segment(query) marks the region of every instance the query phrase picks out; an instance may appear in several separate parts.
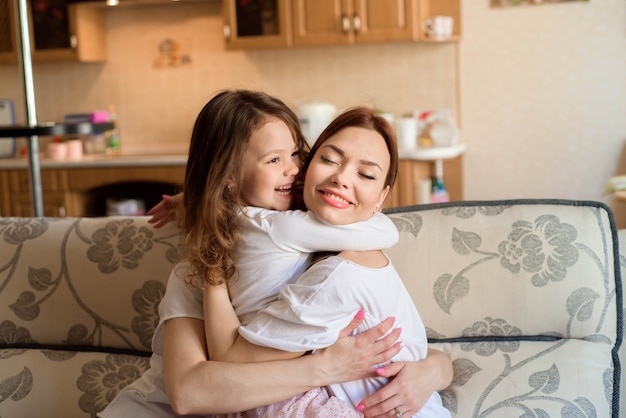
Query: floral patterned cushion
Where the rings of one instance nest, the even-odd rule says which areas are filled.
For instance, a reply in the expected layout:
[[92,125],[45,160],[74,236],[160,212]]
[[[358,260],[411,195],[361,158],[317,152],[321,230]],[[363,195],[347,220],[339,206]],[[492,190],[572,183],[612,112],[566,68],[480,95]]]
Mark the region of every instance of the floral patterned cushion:
[[105,407],[121,388],[134,380],[148,368],[152,335],[158,320],[157,308],[165,289],[165,284],[178,253],[179,231],[172,226],[157,230],[147,223],[147,218],[57,218],[0,218],[0,414],[3,418],[26,417],[93,416]]
[[435,346],[449,353],[454,363],[455,377],[452,385],[442,393],[445,405],[458,417],[617,417],[619,364],[615,361],[622,330],[622,299],[617,252],[616,234],[609,209],[600,203],[552,201],[505,201],[501,202],[466,202],[426,207],[416,211],[391,210],[390,215],[401,233],[400,243],[388,252],[405,282],[427,327],[429,339]]
[[[617,256],[616,233],[609,210],[602,204],[590,202],[516,200],[495,202],[465,202],[390,209],[389,214],[400,231],[400,242],[387,252],[406,283],[427,326],[432,343],[452,357],[456,374],[453,384],[441,394],[453,417],[617,417],[620,369],[616,357],[622,330],[622,294],[618,263],[626,264],[626,258]],[[169,272],[178,255],[179,232],[173,225],[155,231],[143,216],[71,219],[0,218],[0,417],[96,416],[121,388],[138,377],[149,366],[150,340],[157,321],[157,309]]]

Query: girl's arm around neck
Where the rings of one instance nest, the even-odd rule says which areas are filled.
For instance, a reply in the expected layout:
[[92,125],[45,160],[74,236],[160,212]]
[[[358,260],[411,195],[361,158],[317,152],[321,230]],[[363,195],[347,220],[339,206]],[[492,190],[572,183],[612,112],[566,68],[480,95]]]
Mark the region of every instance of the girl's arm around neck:
[[228,291],[226,284],[218,286],[214,286],[206,284],[203,293],[204,332],[206,337],[206,342],[210,359],[218,360],[224,360],[224,353],[227,353],[237,338],[240,323],[238,318],[231,303]]
[[241,363],[288,359],[301,356],[304,352],[288,352],[252,344],[238,335],[239,320],[232,306],[226,286],[207,286],[204,290],[204,328],[209,356],[212,360]]

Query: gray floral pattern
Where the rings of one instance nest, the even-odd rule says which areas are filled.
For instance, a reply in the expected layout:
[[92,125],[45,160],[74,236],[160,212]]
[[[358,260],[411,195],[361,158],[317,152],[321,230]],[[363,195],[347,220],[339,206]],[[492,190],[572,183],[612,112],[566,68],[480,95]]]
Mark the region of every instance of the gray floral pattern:
[[125,355],[107,355],[104,361],[96,360],[88,362],[82,367],[82,373],[77,382],[77,386],[83,393],[79,400],[80,409],[95,417],[97,412],[102,411],[113,399],[121,389],[138,379],[149,366],[149,359],[140,357]]
[[130,219],[123,220],[110,222],[103,228],[95,232],[92,237],[94,244],[89,249],[87,255],[91,261],[98,263],[98,266],[103,273],[111,273],[121,266],[127,268],[136,268],[144,253],[148,251],[152,248],[152,238],[153,232],[146,227],[137,228]]
[[539,217],[532,223],[524,221],[519,221],[514,224],[508,240],[504,241],[499,245],[498,250],[502,257],[501,262],[504,267],[515,273],[523,269],[527,272],[533,273],[532,282],[534,286],[544,286],[550,281],[561,281],[567,276],[567,268],[573,266],[578,260],[578,251],[572,244],[576,238],[576,230],[574,226],[561,223],[557,217],[552,215],[544,215]]

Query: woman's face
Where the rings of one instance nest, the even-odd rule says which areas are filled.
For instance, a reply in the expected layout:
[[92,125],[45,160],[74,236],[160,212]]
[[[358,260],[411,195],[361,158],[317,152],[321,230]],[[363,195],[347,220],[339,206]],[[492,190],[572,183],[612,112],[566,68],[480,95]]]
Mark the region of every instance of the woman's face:
[[295,143],[290,130],[284,122],[277,118],[271,118],[263,126],[252,133],[246,150],[243,157],[243,182],[241,186],[241,196],[246,205],[278,210],[288,210],[293,194],[293,186],[296,176],[299,172],[301,164]]
[[346,127],[327,139],[319,148],[312,159],[305,175],[303,195],[306,208],[312,211],[323,221],[330,224],[348,224],[368,219],[382,204],[389,190],[384,184],[390,165],[390,156],[383,137],[376,131],[358,127]]

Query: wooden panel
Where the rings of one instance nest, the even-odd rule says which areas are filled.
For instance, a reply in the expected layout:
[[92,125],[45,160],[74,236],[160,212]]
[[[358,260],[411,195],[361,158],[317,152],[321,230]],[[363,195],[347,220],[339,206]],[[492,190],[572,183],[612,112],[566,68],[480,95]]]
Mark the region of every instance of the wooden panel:
[[352,29],[352,18],[353,10],[351,0],[294,0],[293,16],[294,38],[294,46],[301,46],[332,45],[348,44],[354,42],[354,35]]
[[[41,171],[41,178],[42,190],[55,192],[60,191],[65,191],[68,189],[67,176],[66,170],[46,169]],[[28,192],[30,189],[30,180],[28,170],[7,170],[8,176],[9,190],[13,192]]]
[[404,41],[417,40],[419,36],[417,29],[418,16],[416,0],[355,0],[355,5],[356,9],[355,14],[360,17],[361,27],[356,36],[356,42],[375,42]]
[[[422,180],[431,178],[435,173],[434,162],[428,161],[400,160],[398,170],[398,175],[395,186],[391,193],[386,199],[384,207],[392,207],[409,206],[428,202],[419,202],[419,185]],[[444,182],[451,201],[458,201],[463,200],[462,167],[462,157],[456,158],[444,161]]]
[[185,166],[157,166],[153,167],[129,167],[107,168],[75,168],[68,171],[68,176],[69,188],[73,191],[87,191],[94,188],[117,183],[128,182],[157,182],[170,183],[182,185],[184,181],[185,170]]

